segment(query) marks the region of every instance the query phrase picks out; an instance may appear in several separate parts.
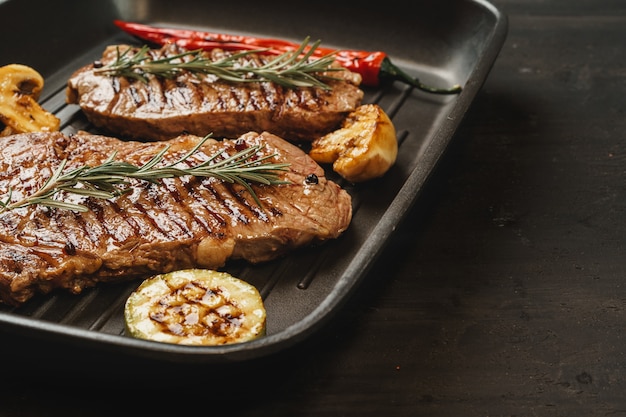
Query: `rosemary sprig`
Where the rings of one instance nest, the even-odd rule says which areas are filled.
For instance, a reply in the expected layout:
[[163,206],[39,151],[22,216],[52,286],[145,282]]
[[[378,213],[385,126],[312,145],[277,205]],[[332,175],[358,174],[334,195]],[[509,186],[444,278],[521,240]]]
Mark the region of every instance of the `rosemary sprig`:
[[250,193],[258,205],[262,205],[250,183],[254,182],[268,185],[285,184],[289,181],[280,180],[278,171],[285,171],[289,164],[268,162],[275,154],[258,157],[257,153],[262,149],[262,145],[252,146],[220,160],[217,159],[223,153],[217,153],[204,162],[188,167],[183,166],[209,137],[208,135],[191,150],[175,162],[167,165],[159,166],[170,146],[165,147],[142,166],[137,166],[127,162],[115,160],[116,152],[112,153],[101,165],[93,166],[86,165],[64,172],[68,161],[64,159],[51,176],[38,191],[19,201],[12,202],[12,189],[9,190],[4,200],[0,200],[0,213],[31,205],[41,205],[83,212],[89,211],[86,206],[54,199],[55,195],[63,191],[74,194],[102,199],[110,199],[130,191],[130,178],[157,184],[160,179],[186,176],[211,177],[227,182],[240,184]]
[[116,60],[107,65],[97,69],[93,72],[111,76],[120,76],[147,82],[147,73],[169,79],[184,71],[199,74],[213,75],[221,79],[232,82],[255,82],[270,81],[288,88],[305,87],[319,87],[327,90],[331,87],[323,80],[336,79],[327,74],[333,71],[343,71],[343,68],[330,66],[335,61],[334,52],[319,58],[310,59],[320,43],[319,39],[308,48],[309,40],[307,36],[296,51],[283,53],[262,65],[245,64],[243,60],[248,55],[265,51],[265,49],[241,51],[213,61],[201,50],[188,51],[162,58],[154,59],[149,55],[150,49],[146,44],[138,50],[130,47],[123,51],[117,48]]

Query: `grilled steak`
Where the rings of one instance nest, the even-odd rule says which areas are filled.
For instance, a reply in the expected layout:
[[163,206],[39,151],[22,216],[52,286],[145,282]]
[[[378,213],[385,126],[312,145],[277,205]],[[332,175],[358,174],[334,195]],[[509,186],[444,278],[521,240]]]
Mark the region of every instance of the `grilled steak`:
[[[65,201],[84,204],[91,210],[83,212],[33,205],[0,213],[0,301],[18,306],[39,292],[46,293],[56,288],[64,288],[76,294],[98,282],[126,280],[188,267],[219,268],[229,259],[242,259],[254,263],[275,259],[296,248],[338,237],[349,225],[352,215],[351,198],[347,192],[325,178],[323,169],[296,146],[272,134],[249,132],[236,140],[208,141],[188,161],[195,164],[215,155],[233,154],[245,147],[264,143],[263,154],[277,154],[276,161],[291,164],[283,174],[290,184],[272,185],[252,184],[261,206],[243,186],[214,179],[188,176],[166,179],[158,184],[131,180],[130,192],[111,199],[100,199],[64,193],[57,196]],[[12,189],[12,201],[17,201],[39,189],[65,158],[68,162],[67,169],[88,165],[99,165],[115,151],[116,159],[143,165],[166,145],[170,146],[162,163],[172,163],[191,150],[201,138],[186,134],[165,142],[133,142],[83,132],[70,136],[56,132],[23,134],[2,138],[0,149],[0,194],[5,198]]]
[[[149,75],[149,83],[126,78],[102,75],[94,72],[95,68],[114,61],[118,50],[124,52],[131,46],[121,45],[106,48],[99,64],[91,64],[77,70],[69,79],[66,91],[67,103],[78,104],[90,122],[100,129],[120,137],[147,140],[164,140],[186,133],[202,136],[212,133],[214,137],[236,137],[249,131],[268,131],[290,141],[310,141],[339,127],[342,120],[362,102],[363,92],[359,87],[361,76],[348,70],[332,72],[332,76],[341,79],[327,81],[333,89],[311,88],[286,88],[271,82],[253,83],[233,83],[221,80],[212,75],[200,75],[183,72],[171,79]],[[155,58],[181,53],[180,47],[170,45],[150,51],[151,55]],[[245,65],[255,64],[260,65],[271,58],[253,55],[246,57]],[[226,52],[218,50],[207,53],[213,59],[223,57]]]

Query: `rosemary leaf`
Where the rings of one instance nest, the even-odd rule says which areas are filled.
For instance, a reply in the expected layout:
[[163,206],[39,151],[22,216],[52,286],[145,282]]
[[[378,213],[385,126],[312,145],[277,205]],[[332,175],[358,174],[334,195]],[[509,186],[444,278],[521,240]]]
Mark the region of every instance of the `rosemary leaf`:
[[191,164],[191,158],[211,135],[204,138],[190,151],[174,162],[167,165],[160,165],[170,146],[165,147],[151,158],[147,163],[137,166],[124,161],[116,161],[114,152],[101,164],[93,167],[86,165],[66,171],[67,160],[63,160],[39,190],[19,201],[12,202],[13,189],[9,189],[6,196],[0,202],[0,213],[29,205],[40,205],[83,212],[89,209],[84,205],[61,201],[53,198],[62,192],[100,199],[110,199],[130,191],[131,179],[139,180],[158,185],[161,179],[187,176],[204,177],[212,177],[222,181],[240,184],[250,193],[257,204],[262,205],[250,183],[256,183],[268,185],[288,184],[290,182],[280,179],[279,172],[287,170],[289,163],[274,163],[269,160],[276,154],[259,157],[258,152],[262,149],[262,145],[252,146],[219,160],[217,156],[223,156],[222,152],[212,155],[205,161],[195,165]]
[[247,64],[242,60],[252,54],[263,52],[263,49],[243,51],[232,54],[216,60],[212,60],[201,50],[188,51],[170,56],[157,59],[153,59],[149,54],[150,48],[145,45],[138,49],[130,47],[123,51],[117,48],[116,60],[107,65],[93,71],[104,75],[119,76],[134,79],[147,83],[149,74],[165,78],[172,78],[182,72],[197,74],[212,75],[226,81],[244,83],[270,81],[287,88],[310,87],[317,87],[327,90],[331,88],[324,80],[338,79],[328,74],[334,71],[345,71],[342,67],[331,66],[336,61],[333,53],[327,55],[320,58],[311,59],[312,54],[319,47],[320,41],[316,41],[307,49],[309,38],[307,37],[295,51],[281,54],[262,65]]

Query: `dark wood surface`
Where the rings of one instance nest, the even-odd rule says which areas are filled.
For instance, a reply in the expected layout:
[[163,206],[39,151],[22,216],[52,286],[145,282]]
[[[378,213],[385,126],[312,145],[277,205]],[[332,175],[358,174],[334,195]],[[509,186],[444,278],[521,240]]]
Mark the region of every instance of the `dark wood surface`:
[[626,413],[626,55],[626,2],[619,0],[493,0],[509,18],[508,38],[487,80],[428,185],[373,271],[336,319],[308,340],[279,355],[233,366],[169,369],[161,379],[158,372],[145,374],[140,363],[125,363],[126,373],[107,373],[107,358],[77,359],[71,370],[54,366],[61,353],[53,346],[40,346],[1,333],[0,416],[190,415],[278,416],[617,416]]

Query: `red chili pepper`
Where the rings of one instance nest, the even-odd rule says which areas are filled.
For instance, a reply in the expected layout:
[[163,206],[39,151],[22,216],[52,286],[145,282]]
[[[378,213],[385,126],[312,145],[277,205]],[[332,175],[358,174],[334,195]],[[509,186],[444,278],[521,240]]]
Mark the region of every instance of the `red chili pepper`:
[[[217,48],[231,51],[264,49],[263,53],[278,55],[298,49],[300,45],[284,40],[263,38],[179,29],[155,27],[137,23],[114,20],[114,24],[127,33],[141,39],[161,46],[169,43],[173,43],[190,50],[209,50]],[[427,92],[437,94],[455,94],[461,92],[461,87],[456,85],[448,89],[435,88],[422,83],[417,79],[411,77],[391,62],[386,53],[378,51],[374,52],[355,50],[337,50],[318,46],[311,55],[318,58],[334,53],[336,61],[345,68],[361,75],[363,85],[376,86],[385,81],[400,81]]]

